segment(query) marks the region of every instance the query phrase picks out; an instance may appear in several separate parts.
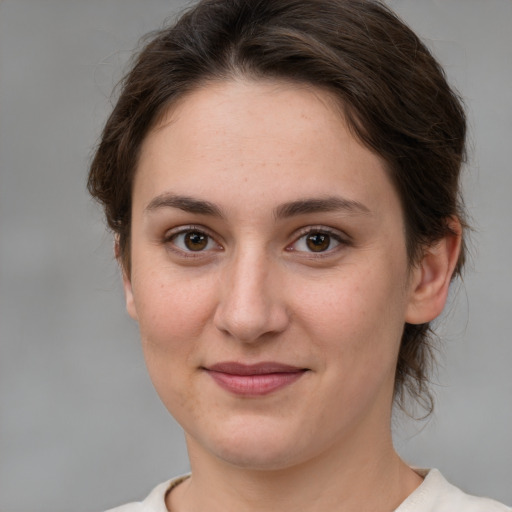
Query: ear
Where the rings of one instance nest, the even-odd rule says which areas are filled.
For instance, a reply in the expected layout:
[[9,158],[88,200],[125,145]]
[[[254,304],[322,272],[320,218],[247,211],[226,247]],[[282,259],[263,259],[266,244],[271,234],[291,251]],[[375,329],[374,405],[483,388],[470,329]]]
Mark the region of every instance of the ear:
[[138,320],[135,304],[131,280],[131,276],[122,258],[119,244],[119,240],[116,235],[114,242],[114,254],[117,261],[119,265],[122,275],[123,286],[125,298],[127,312],[134,320]]
[[443,310],[448,296],[450,282],[457,263],[461,248],[462,230],[460,222],[457,218],[451,218],[449,222],[450,233],[434,244],[425,248],[423,258],[412,271],[410,292],[411,294],[406,313],[406,322],[412,324],[420,324],[429,322],[439,316]]

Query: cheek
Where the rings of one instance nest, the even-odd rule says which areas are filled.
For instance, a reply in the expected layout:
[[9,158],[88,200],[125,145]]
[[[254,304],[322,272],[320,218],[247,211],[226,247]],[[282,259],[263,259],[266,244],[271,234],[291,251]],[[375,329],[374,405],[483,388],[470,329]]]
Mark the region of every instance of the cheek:
[[199,358],[205,330],[211,317],[214,292],[203,282],[182,278],[178,275],[163,277],[167,273],[155,271],[152,276],[141,276],[141,281],[134,283],[134,292],[139,320],[139,326],[144,356],[149,375],[160,398],[178,421],[182,422],[182,411],[189,410],[195,416],[195,404],[197,400],[193,385],[194,369],[202,362]]
[[394,366],[405,319],[405,298],[402,266],[391,263],[385,264],[381,262],[376,265],[352,266],[337,274],[333,274],[321,287],[314,289],[296,288],[294,295],[302,299],[295,305],[301,311],[296,317],[302,319],[304,329],[309,331],[309,338],[323,351],[338,359],[348,372],[365,371],[373,367],[386,366]]
[[214,291],[208,283],[208,279],[192,279],[174,272],[154,269],[150,272],[135,276],[133,284],[135,301],[144,350],[162,354],[182,354],[192,350],[193,346],[211,317],[214,304]]

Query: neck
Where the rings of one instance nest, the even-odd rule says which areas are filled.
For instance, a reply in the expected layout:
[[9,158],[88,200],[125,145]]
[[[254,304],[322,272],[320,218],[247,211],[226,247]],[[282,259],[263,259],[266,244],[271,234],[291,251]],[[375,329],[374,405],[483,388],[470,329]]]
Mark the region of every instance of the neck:
[[394,450],[390,434],[386,440],[377,437],[367,445],[373,449],[361,450],[363,440],[354,439],[348,447],[336,447],[313,459],[285,468],[268,470],[240,468],[206,453],[191,439],[187,439],[191,461],[192,477],[176,488],[168,497],[167,507],[173,512],[196,511],[219,512],[227,510],[236,510],[242,512],[297,510],[305,512],[361,512],[382,512],[395,510],[400,504],[421,482],[421,478],[400,459]]

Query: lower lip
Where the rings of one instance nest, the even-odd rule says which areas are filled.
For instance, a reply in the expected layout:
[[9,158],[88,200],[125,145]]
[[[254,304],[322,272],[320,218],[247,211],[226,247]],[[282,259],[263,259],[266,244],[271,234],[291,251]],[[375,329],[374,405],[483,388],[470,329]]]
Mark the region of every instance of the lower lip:
[[259,396],[266,395],[281,389],[295,382],[306,372],[304,371],[276,373],[249,375],[236,375],[209,370],[208,373],[220,387],[236,395],[249,396]]

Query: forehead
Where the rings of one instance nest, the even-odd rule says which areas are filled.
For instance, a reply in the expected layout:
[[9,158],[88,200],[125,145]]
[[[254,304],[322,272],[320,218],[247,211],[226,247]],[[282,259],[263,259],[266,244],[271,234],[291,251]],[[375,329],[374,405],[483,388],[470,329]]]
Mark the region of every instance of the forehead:
[[[285,194],[299,196],[326,195],[334,186],[345,195],[358,195],[357,200],[387,191],[394,195],[383,160],[359,142],[351,133],[347,126],[338,103],[330,93],[310,86],[271,81],[232,80],[211,83],[190,93],[169,109],[148,135],[143,143],[134,188],[148,198],[168,190],[189,195],[191,190],[199,194],[215,195],[211,183],[225,186],[224,192],[236,190],[243,191],[249,196],[259,194],[260,203],[269,198],[260,195],[265,190],[268,196]],[[294,200],[283,196],[283,200]]]
[[[193,143],[198,142],[195,146],[197,153],[210,149],[224,137],[226,142],[229,137],[233,143],[235,135],[241,142],[246,137],[245,152],[249,147],[249,139],[257,139],[269,149],[270,138],[281,142],[283,151],[287,145],[296,145],[295,150],[302,148],[301,139],[314,137],[317,145],[323,138],[325,146],[329,144],[329,136],[334,134],[336,138],[343,137],[345,125],[339,105],[332,94],[324,90],[303,84],[284,81],[239,79],[235,80],[209,82],[183,96],[160,116],[156,125],[146,138],[142,150],[158,137],[158,131],[173,131],[174,138]],[[217,145],[215,149],[223,149],[227,152],[233,152],[233,145],[225,146]],[[246,153],[246,157],[252,156]]]

